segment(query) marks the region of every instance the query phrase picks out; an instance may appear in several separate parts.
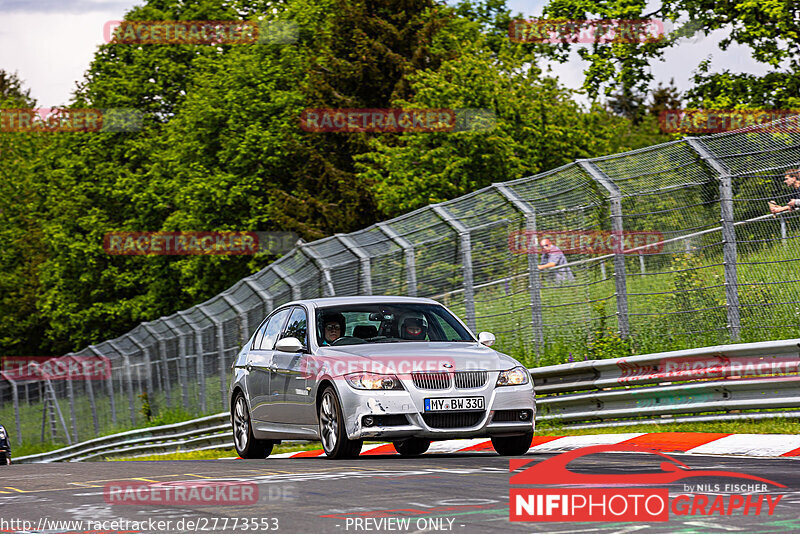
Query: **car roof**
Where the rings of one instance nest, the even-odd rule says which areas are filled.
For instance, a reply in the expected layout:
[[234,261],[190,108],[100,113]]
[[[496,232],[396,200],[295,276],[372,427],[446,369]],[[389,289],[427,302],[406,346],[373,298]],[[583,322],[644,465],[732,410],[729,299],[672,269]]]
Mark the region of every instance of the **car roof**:
[[311,307],[322,307],[353,304],[367,304],[384,303],[388,304],[397,303],[412,303],[431,304],[442,305],[433,299],[425,298],[401,296],[344,296],[342,297],[330,297],[311,299],[296,300],[288,303],[284,306],[288,305],[301,304]]

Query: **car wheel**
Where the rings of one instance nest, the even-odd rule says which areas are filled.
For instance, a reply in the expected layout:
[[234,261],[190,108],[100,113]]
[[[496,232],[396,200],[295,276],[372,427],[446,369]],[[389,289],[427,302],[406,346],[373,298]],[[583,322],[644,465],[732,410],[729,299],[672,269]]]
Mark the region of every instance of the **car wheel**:
[[415,438],[411,438],[403,440],[395,441],[393,444],[397,452],[402,456],[417,456],[426,452],[431,444],[430,440]]
[[531,446],[533,437],[533,432],[519,436],[491,437],[492,444],[496,452],[504,456],[519,456],[527,453]]
[[319,414],[320,436],[325,454],[330,458],[336,459],[359,456],[364,440],[350,440],[347,436],[340,402],[333,387],[329,386],[323,391],[319,407]]
[[234,442],[236,450],[241,458],[252,459],[264,459],[270,454],[275,443],[271,440],[262,440],[254,438],[249,412],[245,398],[242,393],[238,393],[234,401],[232,412],[232,421]]

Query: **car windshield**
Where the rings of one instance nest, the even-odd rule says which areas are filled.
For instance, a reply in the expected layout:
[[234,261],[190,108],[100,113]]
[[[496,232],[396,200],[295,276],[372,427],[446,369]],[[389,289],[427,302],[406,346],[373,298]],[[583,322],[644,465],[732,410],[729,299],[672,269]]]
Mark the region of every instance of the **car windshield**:
[[425,342],[474,342],[475,340],[453,315],[440,305],[415,303],[399,303],[385,304],[357,304],[319,308],[316,315],[318,345],[323,346],[424,341]]

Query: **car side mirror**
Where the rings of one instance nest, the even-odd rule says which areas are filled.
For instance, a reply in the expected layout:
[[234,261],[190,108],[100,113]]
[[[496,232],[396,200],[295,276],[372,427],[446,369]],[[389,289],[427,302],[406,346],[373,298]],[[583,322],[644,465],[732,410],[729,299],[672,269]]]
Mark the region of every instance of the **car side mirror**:
[[478,336],[479,343],[488,347],[492,346],[496,339],[492,333],[488,332],[481,332]]
[[302,342],[298,339],[294,337],[287,337],[278,341],[275,346],[275,349],[282,352],[294,353],[299,352],[304,348]]

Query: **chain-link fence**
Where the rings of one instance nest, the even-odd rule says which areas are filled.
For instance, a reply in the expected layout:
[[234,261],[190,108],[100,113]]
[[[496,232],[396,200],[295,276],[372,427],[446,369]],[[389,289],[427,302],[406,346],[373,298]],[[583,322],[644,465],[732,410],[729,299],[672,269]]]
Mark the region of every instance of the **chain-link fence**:
[[[792,210],[771,216],[767,201],[785,204],[794,190],[783,182],[786,171],[800,166],[800,125],[795,117],[774,124],[700,138],[689,138],[627,153],[576,162],[542,174],[492,186],[451,201],[431,206],[353,233],[300,244],[278,261],[208,301],[168,317],[140,325],[123,336],[84,349],[74,356],[102,356],[112,359],[112,375],[104,380],[48,382],[0,379],[0,422],[15,420],[17,441],[77,441],[119,428],[143,426],[148,415],[167,412],[194,416],[226,410],[230,364],[243,343],[270,310],[293,299],[348,295],[403,295],[435,297],[459,314],[474,331],[492,331],[498,338],[496,347],[532,365],[621,354],[617,350],[639,353],[703,346],[726,342],[780,339],[800,336],[799,222]],[[564,248],[564,235],[583,242],[640,232],[651,237],[651,248],[624,246],[600,254],[597,247]],[[565,251],[567,263],[541,271],[542,257],[544,235]]]

